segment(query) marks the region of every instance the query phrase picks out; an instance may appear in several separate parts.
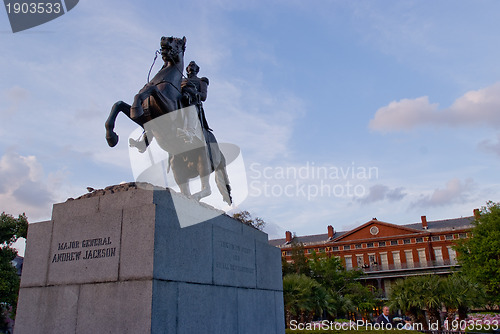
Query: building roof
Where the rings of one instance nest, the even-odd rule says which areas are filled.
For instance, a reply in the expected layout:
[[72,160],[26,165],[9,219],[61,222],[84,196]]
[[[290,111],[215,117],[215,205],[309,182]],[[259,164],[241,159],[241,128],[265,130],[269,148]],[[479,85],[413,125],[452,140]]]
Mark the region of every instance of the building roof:
[[[432,232],[436,232],[448,230],[461,229],[468,229],[473,227],[473,223],[475,220],[474,215],[469,217],[465,217],[450,219],[434,221],[428,221],[428,227],[427,231]],[[402,225],[407,227],[416,229],[423,230],[422,223],[414,223],[412,224]]]
[[[377,222],[379,224],[383,224],[396,227],[409,232],[419,233],[423,232],[432,233],[446,231],[469,229],[473,227],[474,217],[470,216],[471,217],[464,217],[451,219],[431,221],[427,221],[428,229],[424,229],[421,222],[402,225],[398,225],[379,221],[374,219],[349,231],[339,231],[334,233],[333,238],[329,239],[327,233],[323,234],[300,236],[296,237],[295,240],[304,244],[305,246],[310,245],[316,245],[325,244],[334,241],[339,241],[343,238],[369,225],[373,222]],[[279,239],[274,239],[269,241],[270,245],[279,247],[286,245],[286,238],[281,238]]]

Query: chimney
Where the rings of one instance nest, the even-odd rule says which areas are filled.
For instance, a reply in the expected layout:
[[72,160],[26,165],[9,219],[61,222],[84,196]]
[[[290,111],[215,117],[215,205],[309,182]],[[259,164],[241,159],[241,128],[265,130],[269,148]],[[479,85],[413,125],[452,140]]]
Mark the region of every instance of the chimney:
[[330,224],[328,227],[328,239],[332,239],[334,235],[335,231],[334,233],[334,229]]
[[286,243],[290,243],[292,240],[292,233],[290,231],[286,231],[285,235],[286,237]]
[[476,208],[476,209],[473,210],[474,218],[476,219],[480,218],[480,210]]
[[427,221],[426,216],[421,216],[421,220],[423,228],[424,229],[426,229],[424,230],[428,229],[428,225]]

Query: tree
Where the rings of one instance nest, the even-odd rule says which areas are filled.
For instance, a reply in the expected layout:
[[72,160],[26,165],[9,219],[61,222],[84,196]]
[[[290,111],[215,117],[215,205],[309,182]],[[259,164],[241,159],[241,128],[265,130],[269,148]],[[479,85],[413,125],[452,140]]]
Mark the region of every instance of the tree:
[[455,273],[447,277],[441,277],[436,275],[418,276],[409,277],[403,280],[398,281],[393,287],[390,295],[391,307],[395,309],[400,309],[411,317],[413,322],[421,323],[427,325],[424,310],[426,311],[431,322],[435,323],[440,321],[440,311],[443,305],[446,308],[449,321],[453,321],[455,313],[458,313],[460,320],[465,320],[468,310],[473,306],[482,306],[482,292],[479,286],[470,279],[459,273]]
[[410,316],[411,320],[413,323],[417,322],[425,324],[425,316],[424,311],[422,308],[423,303],[419,300],[422,295],[422,287],[419,283],[418,277],[414,276],[396,282],[396,284],[392,287],[390,297],[390,307],[393,309],[400,309],[404,313]]
[[440,311],[443,299],[443,282],[442,278],[436,275],[430,275],[426,276],[413,276],[397,282],[392,289],[390,296],[391,307],[395,309],[400,309],[411,316],[412,320],[426,325],[425,317],[423,310],[427,311],[430,321],[434,323],[440,320]]
[[[305,250],[304,246],[301,242],[297,242],[296,236],[293,236],[291,244],[291,258],[292,262],[290,263],[287,262],[282,268],[283,272],[283,276],[290,273],[303,274],[310,277],[311,275],[310,269],[309,267],[308,260],[305,254]],[[287,261],[285,258],[282,258],[282,263]]]
[[251,214],[247,211],[240,211],[242,212],[234,213],[232,217],[246,225],[250,226],[262,231],[266,224],[264,220],[258,217],[254,218],[252,218]]
[[285,312],[287,326],[289,326],[292,319],[296,319],[302,322],[310,322],[315,315],[322,315],[324,311],[328,311],[329,302],[331,298],[326,289],[313,279],[303,274],[294,274],[285,275],[283,279],[283,289]]
[[449,323],[454,320],[454,315],[457,314],[460,320],[465,320],[467,317],[467,313],[471,307],[478,307],[484,305],[485,297],[484,291],[478,283],[474,282],[471,278],[459,273],[455,273],[445,278],[443,286],[443,302],[447,311]]
[[456,248],[458,252],[458,260],[462,267],[462,272],[473,280],[481,284],[485,287],[488,298],[488,303],[492,305],[500,305],[500,203],[496,203],[489,201],[486,206],[482,208],[479,216],[474,223],[474,227],[471,232],[471,236],[467,239],[461,240],[458,244]]
[[[12,310],[11,316],[14,317],[17,304],[17,300],[19,288],[19,279],[16,268],[11,264],[17,255],[17,251],[10,246],[20,237],[26,238],[28,225],[27,217],[23,214],[16,218],[4,212],[0,213],[0,300],[0,312],[2,315],[7,311]],[[0,323],[4,324],[4,319],[0,318]]]
[[307,262],[308,268],[308,275],[324,287],[328,293],[330,297],[328,305],[325,309],[326,313],[335,317],[351,312],[359,312],[366,317],[368,311],[373,309],[376,304],[374,294],[369,288],[362,285],[358,279],[364,274],[358,270],[345,270],[340,260],[335,257],[330,257],[324,252],[317,254],[314,250]]

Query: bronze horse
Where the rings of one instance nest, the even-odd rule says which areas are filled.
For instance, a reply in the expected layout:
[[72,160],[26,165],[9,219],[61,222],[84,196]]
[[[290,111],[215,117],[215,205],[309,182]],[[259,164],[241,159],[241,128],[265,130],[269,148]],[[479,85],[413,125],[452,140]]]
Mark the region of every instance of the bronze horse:
[[[114,131],[115,121],[119,113],[123,113],[146,131],[141,142],[130,141],[131,146],[137,146],[140,152],[144,152],[154,137],[159,146],[169,153],[169,164],[172,168],[175,180],[183,194],[198,200],[211,194],[209,179],[211,172],[215,172],[215,180],[224,200],[228,205],[232,205],[231,190],[227,174],[225,157],[220,150],[213,133],[205,129],[199,129],[200,136],[193,142],[187,142],[182,135],[182,126],[185,122],[185,118],[196,113],[196,106],[189,106],[182,97],[181,84],[183,75],[186,38],[161,37],[161,53],[164,64],[157,74],[139,92],[135,97],[132,106],[122,101],[115,102],[105,125],[107,142],[110,147],[114,147],[118,142],[118,136]],[[201,190],[191,196],[189,185],[189,180],[199,176],[201,180]]]

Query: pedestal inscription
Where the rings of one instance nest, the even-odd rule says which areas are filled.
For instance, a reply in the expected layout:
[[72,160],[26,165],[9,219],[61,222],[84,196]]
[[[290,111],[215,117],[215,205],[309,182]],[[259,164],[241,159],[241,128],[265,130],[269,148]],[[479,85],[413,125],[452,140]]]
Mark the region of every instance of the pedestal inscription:
[[214,247],[213,245],[214,259],[214,283],[224,285],[247,287],[254,288],[256,283],[255,240],[246,238],[242,235],[239,235],[219,227],[214,227],[213,233]]
[[122,212],[115,212],[118,217],[106,212],[101,214],[79,216],[72,219],[66,218],[62,220],[53,220],[53,229],[50,251],[50,260],[48,266],[48,284],[93,283],[112,281],[118,279],[120,243],[121,238]]
[[[62,242],[58,243],[58,251],[63,251],[63,252],[54,254],[51,263],[59,262],[73,261],[86,260],[95,259],[105,257],[112,257],[116,256],[116,247],[111,247],[111,237],[109,237],[90,239],[81,241],[76,241]],[[108,246],[110,247],[102,248],[104,246]],[[84,252],[82,257],[82,252]]]

